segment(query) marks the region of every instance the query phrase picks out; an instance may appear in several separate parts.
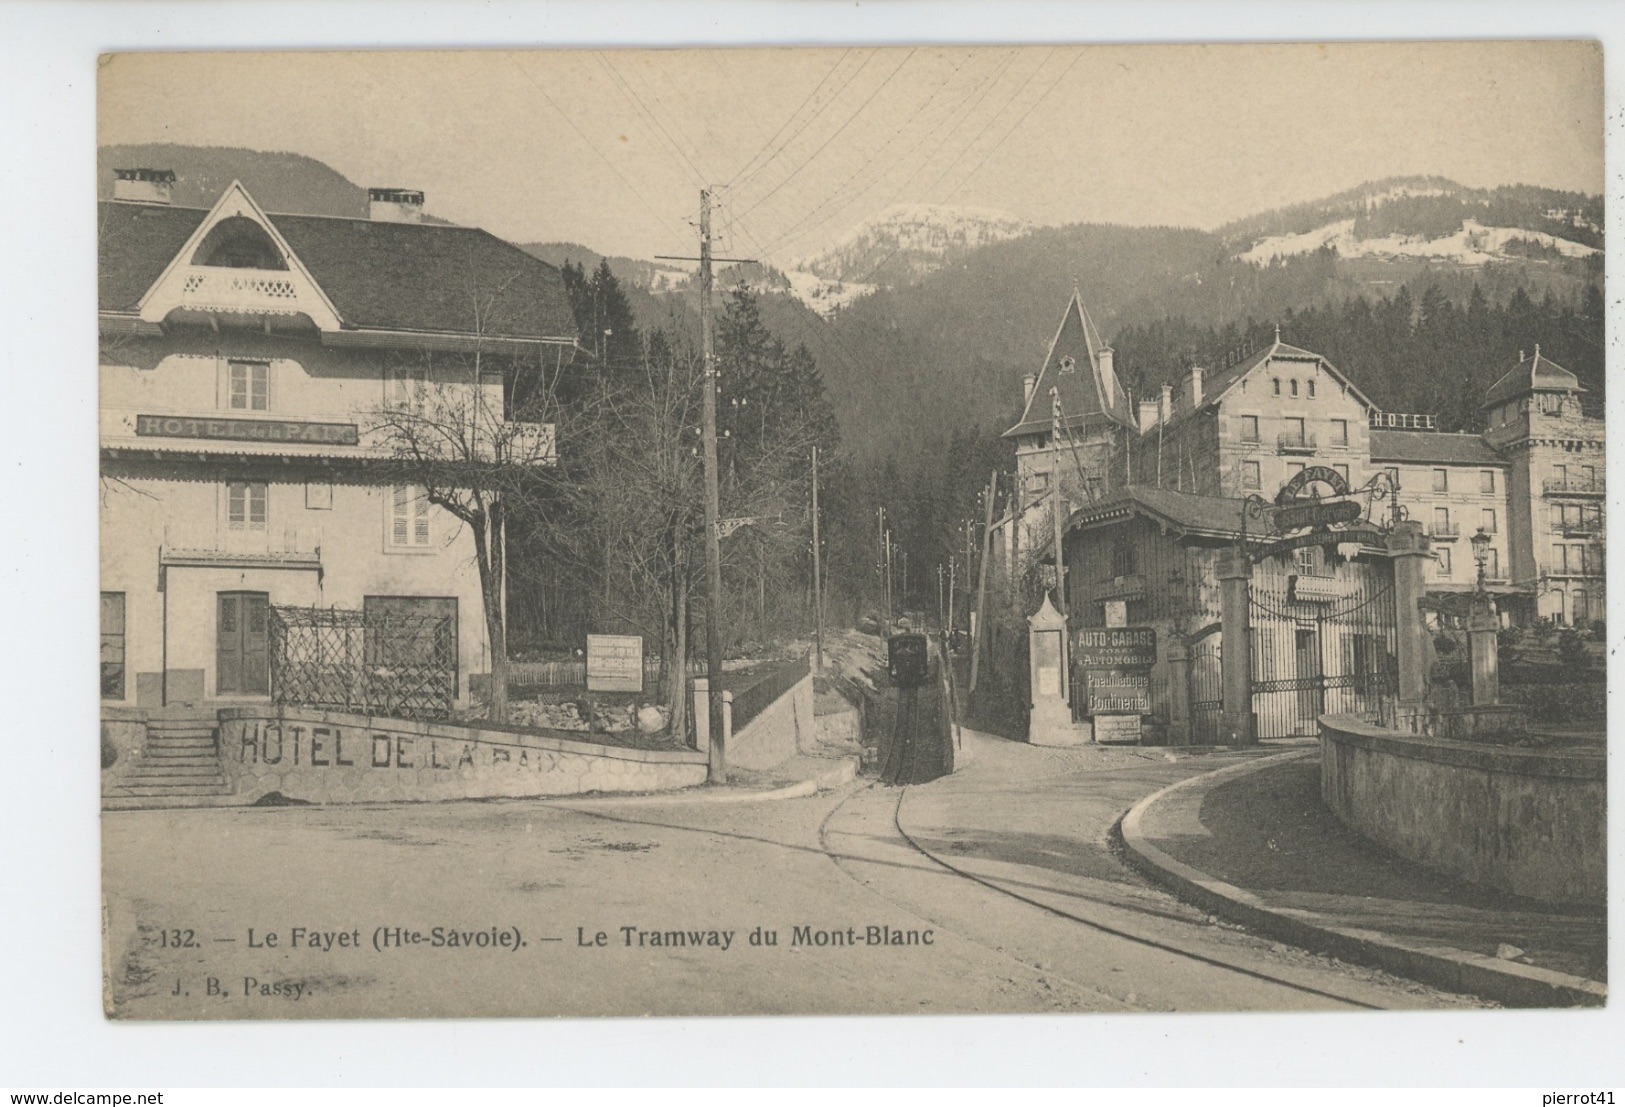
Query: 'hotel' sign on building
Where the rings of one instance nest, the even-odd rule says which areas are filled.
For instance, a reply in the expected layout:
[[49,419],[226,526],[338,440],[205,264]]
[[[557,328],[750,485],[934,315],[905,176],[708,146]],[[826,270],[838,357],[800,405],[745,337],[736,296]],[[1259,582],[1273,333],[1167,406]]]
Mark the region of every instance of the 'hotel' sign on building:
[[144,436],[257,441],[284,443],[313,443],[331,445],[358,445],[358,429],[357,425],[278,420],[226,418],[204,418],[142,414],[136,416],[136,435]]

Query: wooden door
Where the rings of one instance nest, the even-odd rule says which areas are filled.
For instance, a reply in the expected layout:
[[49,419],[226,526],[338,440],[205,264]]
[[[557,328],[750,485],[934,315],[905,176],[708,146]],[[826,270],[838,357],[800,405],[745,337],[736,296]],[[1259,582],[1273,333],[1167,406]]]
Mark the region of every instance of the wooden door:
[[269,693],[268,670],[268,594],[255,592],[223,592],[218,594],[217,638],[217,694],[265,695]]

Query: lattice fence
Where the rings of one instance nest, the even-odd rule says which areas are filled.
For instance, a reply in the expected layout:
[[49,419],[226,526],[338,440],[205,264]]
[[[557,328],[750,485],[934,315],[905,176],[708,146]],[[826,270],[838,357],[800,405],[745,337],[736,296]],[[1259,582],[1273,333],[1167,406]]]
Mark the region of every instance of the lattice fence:
[[392,717],[440,718],[450,715],[456,695],[458,679],[455,618],[446,616],[335,608],[271,607],[269,631],[271,699],[280,705],[339,710]]

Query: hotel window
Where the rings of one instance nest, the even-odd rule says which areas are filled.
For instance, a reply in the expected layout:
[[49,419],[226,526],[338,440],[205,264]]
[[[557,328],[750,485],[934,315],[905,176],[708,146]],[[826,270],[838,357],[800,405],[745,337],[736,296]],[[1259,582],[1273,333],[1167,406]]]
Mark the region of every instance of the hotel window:
[[1449,578],[1452,574],[1452,566],[1451,549],[1447,545],[1436,549],[1435,554],[1437,565],[1437,576],[1441,578]]
[[1131,576],[1137,572],[1137,560],[1135,547],[1128,541],[1119,541],[1113,545],[1111,557],[1112,575],[1116,577]]
[[267,526],[268,486],[262,482],[229,482],[227,486],[227,515],[229,530],[265,530]]
[[1240,417],[1241,440],[1245,442],[1258,442],[1260,437],[1259,418],[1255,415],[1245,415]]
[[1486,577],[1489,579],[1500,579],[1501,576],[1499,562],[1499,554],[1497,549],[1492,547],[1487,551],[1486,568]]
[[1483,509],[1481,513],[1481,526],[1484,531],[1489,534],[1494,534],[1498,532],[1498,522],[1497,511],[1494,509]]
[[1445,507],[1435,507],[1434,512],[1434,519],[1433,534],[1438,535],[1448,535],[1450,531],[1450,520],[1449,509]]
[[1348,420],[1334,419],[1331,423],[1332,432],[1331,437],[1331,444],[1335,446],[1348,446]]
[[1551,572],[1565,575],[1568,571],[1567,547],[1562,544],[1553,544],[1552,553]]
[[1492,471],[1481,471],[1480,478],[1480,493],[1493,494],[1496,490],[1495,473]]
[[1290,382],[1290,392],[1293,397],[1299,396],[1299,381],[1294,377]]
[[1281,383],[1279,378],[1272,378],[1273,390],[1273,394],[1279,396],[1281,393]]
[[386,406],[393,408],[415,408],[421,406],[428,391],[428,381],[427,368],[422,366],[391,367],[386,370]]
[[125,594],[118,592],[102,592],[100,596],[101,622],[100,654],[101,694],[102,699],[119,700],[125,699]]
[[1435,468],[1433,471],[1433,482],[1432,487],[1434,492],[1449,492],[1449,485],[1448,470],[1443,468]]
[[228,366],[228,406],[231,410],[268,411],[269,378],[269,364],[261,362],[231,361]]
[[1583,466],[1581,470],[1584,486],[1591,488],[1595,488],[1596,480],[1596,472],[1594,466]]
[[1255,461],[1242,461],[1242,480],[1243,488],[1255,490],[1262,488],[1260,463]]
[[1577,588],[1573,591],[1571,599],[1571,607],[1574,626],[1582,626],[1590,621],[1589,608],[1589,598],[1586,590]]
[[1289,444],[1300,445],[1306,444],[1306,435],[1305,420],[1301,418],[1287,418],[1285,421],[1287,429],[1285,435],[1285,439]]
[[1315,398],[1316,394],[1316,385],[1314,380],[1312,378],[1306,382],[1307,390],[1307,394],[1309,398]]
[[430,543],[429,504],[426,491],[419,486],[396,485],[391,488],[390,519],[388,543],[393,548],[427,548]]
[[1553,465],[1553,479],[1561,486],[1567,483],[1567,466],[1562,464]]

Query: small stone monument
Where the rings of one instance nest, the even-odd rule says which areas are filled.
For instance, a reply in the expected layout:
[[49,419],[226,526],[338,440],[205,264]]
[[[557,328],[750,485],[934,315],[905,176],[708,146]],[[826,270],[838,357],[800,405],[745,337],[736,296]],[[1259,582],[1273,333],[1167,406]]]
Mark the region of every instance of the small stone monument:
[[1029,620],[1030,715],[1028,740],[1030,744],[1048,746],[1073,746],[1091,742],[1092,734],[1088,723],[1074,723],[1068,700],[1066,622],[1046,594],[1043,605]]

